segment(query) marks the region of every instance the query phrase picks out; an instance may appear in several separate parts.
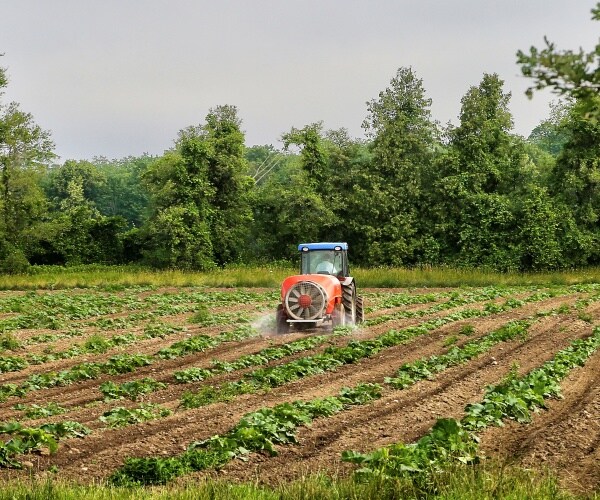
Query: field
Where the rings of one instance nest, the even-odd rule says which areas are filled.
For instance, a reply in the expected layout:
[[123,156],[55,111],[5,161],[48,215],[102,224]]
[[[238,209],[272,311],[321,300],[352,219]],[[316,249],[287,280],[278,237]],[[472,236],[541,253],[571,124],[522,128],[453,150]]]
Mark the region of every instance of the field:
[[279,296],[276,288],[163,287],[134,285],[0,292],[0,422],[5,444],[0,447],[0,481],[51,477],[75,483],[171,484],[190,479],[214,478],[271,485],[292,481],[320,471],[342,477],[379,476],[419,482],[425,491],[452,461],[475,462],[475,457],[488,457],[499,463],[555,471],[563,488],[576,494],[592,494],[600,489],[600,353],[600,285],[581,285],[451,288],[365,288],[367,320],[362,327],[274,334],[273,312]]

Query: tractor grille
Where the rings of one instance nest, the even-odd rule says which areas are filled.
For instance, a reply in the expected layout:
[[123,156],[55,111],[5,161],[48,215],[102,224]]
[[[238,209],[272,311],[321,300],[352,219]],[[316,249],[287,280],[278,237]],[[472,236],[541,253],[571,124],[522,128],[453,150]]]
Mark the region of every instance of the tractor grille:
[[285,298],[286,307],[289,314],[293,319],[306,320],[320,319],[323,315],[326,304],[326,296],[325,292],[321,286],[312,282],[305,281],[299,282],[292,286],[288,291]]

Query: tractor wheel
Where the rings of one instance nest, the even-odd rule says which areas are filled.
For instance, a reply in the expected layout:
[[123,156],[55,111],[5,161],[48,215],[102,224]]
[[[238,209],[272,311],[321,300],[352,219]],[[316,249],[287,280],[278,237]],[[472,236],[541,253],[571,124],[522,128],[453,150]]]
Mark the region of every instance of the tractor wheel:
[[346,324],[351,326],[356,323],[357,315],[357,308],[355,287],[353,283],[352,285],[342,287],[342,302],[344,307],[346,319]]
[[283,310],[283,306],[281,303],[276,310],[276,330],[277,334],[284,334],[289,332],[289,325],[287,322],[287,316]]
[[364,297],[360,296],[356,298],[356,323],[359,324],[364,322],[365,321],[364,312]]
[[332,329],[333,329],[339,326],[346,326],[346,318],[347,318],[343,304],[336,304],[335,308],[331,315],[332,321]]

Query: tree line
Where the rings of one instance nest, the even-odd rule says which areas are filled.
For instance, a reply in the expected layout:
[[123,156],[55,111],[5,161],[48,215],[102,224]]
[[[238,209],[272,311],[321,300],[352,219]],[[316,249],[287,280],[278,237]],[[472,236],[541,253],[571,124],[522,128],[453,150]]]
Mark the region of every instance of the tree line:
[[[526,139],[514,133],[505,84],[496,74],[487,74],[462,97],[458,124],[442,125],[433,119],[424,84],[411,67],[401,67],[378,97],[367,102],[364,139],[351,138],[346,130],[325,130],[320,121],[283,133],[281,151],[270,145],[247,147],[237,107],[222,105],[210,110],[203,123],[180,130],[171,149],[161,155],[56,163],[51,136],[15,103],[3,103],[1,91],[7,84],[6,72],[0,68],[0,271],[21,272],[33,264],[140,263],[154,267],[204,270],[233,263],[256,263],[294,258],[298,241],[348,241],[354,263],[369,266],[416,266],[421,265],[482,266],[498,270],[547,270],[600,264],[600,140],[598,70],[584,65],[581,73],[563,72],[569,62],[579,70],[587,54],[558,54],[550,43],[545,50],[517,54],[524,74],[535,79],[537,88],[554,87],[566,96]],[[559,71],[549,71],[556,62]],[[598,19],[599,6],[593,12]]]

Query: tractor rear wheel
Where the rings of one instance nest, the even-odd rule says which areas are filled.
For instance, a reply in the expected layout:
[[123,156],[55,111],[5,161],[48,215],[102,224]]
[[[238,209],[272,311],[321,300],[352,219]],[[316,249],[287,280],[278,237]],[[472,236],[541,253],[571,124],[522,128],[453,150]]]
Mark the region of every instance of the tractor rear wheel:
[[284,311],[282,303],[277,307],[276,314],[276,330],[277,334],[284,334],[289,332],[289,325],[287,322],[287,316]]
[[356,298],[356,323],[359,324],[364,322],[365,321],[364,310],[364,297],[360,296]]
[[354,284],[353,283],[350,285],[342,287],[342,302],[344,307],[347,325],[355,325],[357,317],[357,312],[356,293]]

